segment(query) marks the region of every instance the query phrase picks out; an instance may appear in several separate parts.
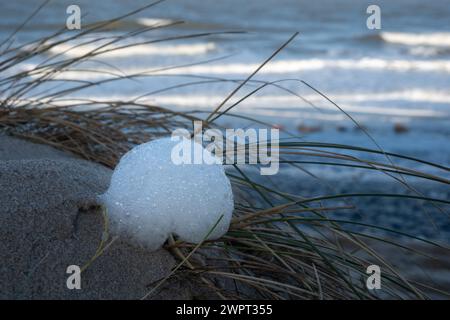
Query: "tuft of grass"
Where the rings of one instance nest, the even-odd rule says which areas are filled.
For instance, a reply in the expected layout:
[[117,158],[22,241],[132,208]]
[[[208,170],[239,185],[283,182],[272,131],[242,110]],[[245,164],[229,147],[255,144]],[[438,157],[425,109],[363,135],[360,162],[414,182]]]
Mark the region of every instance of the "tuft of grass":
[[[412,234],[345,219],[328,218],[327,213],[354,209],[355,205],[330,203],[334,199],[349,200],[363,197],[405,199],[409,201],[425,201],[444,211],[450,200],[432,198],[421,194],[408,185],[405,178],[409,176],[448,186],[448,167],[408,156],[386,152],[378,147],[374,149],[328,143],[309,142],[297,137],[280,142],[280,158],[283,165],[299,171],[291,176],[294,180],[307,170],[302,165],[333,166],[375,171],[404,185],[408,192],[403,194],[373,193],[332,194],[310,197],[287,193],[272,187],[270,181],[262,182],[256,180],[236,164],[231,165],[228,174],[236,196],[235,211],[229,232],[220,239],[195,245],[182,242],[171,237],[166,246],[181,262],[170,275],[150,290],[152,294],[171,277],[197,282],[222,299],[262,298],[267,299],[368,299],[391,298],[395,299],[426,298],[431,294],[449,297],[448,293],[432,286],[407,279],[373,245],[379,243],[388,246],[400,254],[427,255],[427,248],[449,249],[445,246]],[[10,37],[0,44],[0,72],[4,75],[0,80],[0,129],[4,132],[73,153],[83,158],[114,168],[121,156],[135,145],[170,134],[174,128],[192,128],[192,121],[204,120],[204,127],[221,127],[213,122],[221,116],[240,117],[261,125],[260,121],[229,113],[232,108],[266,86],[273,86],[295,95],[280,84],[283,80],[272,82],[256,81],[251,78],[293,39],[295,35],[279,48],[246,79],[222,79],[204,77],[187,85],[221,81],[236,83],[237,87],[205,120],[201,112],[178,112],[159,106],[132,101],[98,101],[86,98],[61,105],[70,94],[82,95],[83,90],[108,82],[152,76],[152,72],[126,75],[119,71],[97,71],[107,77],[94,82],[77,79],[57,79],[67,72],[81,70],[78,66],[83,62],[90,61],[112,51],[142,44],[209,36],[208,32],[127,44],[122,41],[153,30],[172,26],[174,23],[156,25],[115,35],[99,33],[119,21],[159,3],[159,1],[108,21],[90,26],[81,32],[66,34],[63,30],[24,45],[15,46]],[[366,267],[375,263],[383,267],[383,296],[366,288]],[[397,240],[378,236],[371,232],[357,232],[345,226],[359,226],[371,231],[381,230],[422,243],[425,249],[420,251]],[[75,46],[94,45],[94,49],[79,56],[67,58],[60,54],[52,54],[51,49],[62,44],[71,44]],[[437,170],[443,174],[437,174],[394,164],[395,157]],[[222,111],[229,99],[242,88],[248,86],[257,86],[249,94]],[[47,57],[31,69],[20,67],[37,56]],[[372,154],[382,155],[384,160],[372,160]],[[45,89],[50,84],[56,84],[51,92]],[[58,89],[60,84],[73,84],[69,88],[65,86]],[[352,155],[355,151],[368,157]],[[106,248],[102,242],[99,253]]]

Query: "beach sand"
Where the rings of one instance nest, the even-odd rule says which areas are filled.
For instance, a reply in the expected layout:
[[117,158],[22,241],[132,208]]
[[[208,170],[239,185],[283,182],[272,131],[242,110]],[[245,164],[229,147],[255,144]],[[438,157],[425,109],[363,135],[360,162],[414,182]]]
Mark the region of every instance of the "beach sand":
[[[0,299],[140,299],[152,288],[147,286],[165,277],[175,265],[175,261],[167,250],[151,252],[135,247],[120,240],[113,242],[81,275],[81,289],[68,289],[66,283],[69,276],[66,272],[68,265],[76,265],[82,268],[94,255],[100,243],[103,230],[103,218],[99,209],[95,207],[95,196],[105,191],[109,184],[111,170],[97,164],[82,160],[47,146],[39,145],[6,136],[0,136],[0,254],[2,261],[0,276]],[[178,287],[163,290],[153,298],[169,299],[190,297],[186,288]]]

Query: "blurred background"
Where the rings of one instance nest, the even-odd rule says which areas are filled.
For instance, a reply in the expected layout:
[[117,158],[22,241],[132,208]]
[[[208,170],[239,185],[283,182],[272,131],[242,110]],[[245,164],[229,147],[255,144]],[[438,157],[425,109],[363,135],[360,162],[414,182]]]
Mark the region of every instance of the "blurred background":
[[[159,93],[157,91],[178,84],[202,80],[191,76],[243,79],[294,32],[299,31],[301,35],[257,75],[257,79],[268,81],[287,79],[302,79],[319,89],[371,131],[382,146],[392,151],[411,152],[421,156],[431,156],[435,161],[449,163],[450,67],[450,1],[438,0],[425,2],[419,0],[373,1],[345,0],[337,1],[321,0],[317,1],[281,0],[237,1],[169,0],[115,25],[111,33],[172,21],[183,20],[185,24],[146,33],[141,37],[152,39],[183,34],[226,31],[245,31],[245,34],[211,35],[189,41],[175,41],[129,48],[104,56],[101,60],[118,68],[125,74],[154,70],[163,67],[189,64],[219,58],[223,58],[204,64],[158,72],[155,76],[135,81],[126,80],[96,87],[82,93],[96,98],[133,98],[156,91],[142,99],[173,108],[211,110],[235,87],[234,83],[214,82],[195,84]],[[318,139],[324,138],[349,143],[370,143],[364,135],[353,131],[354,125],[345,115],[306,86],[294,81],[285,81],[279,84],[293,91],[314,104],[317,108],[278,88],[268,87],[239,105],[235,112],[253,116]],[[16,37],[16,42],[24,42],[54,32],[64,26],[67,16],[66,9],[69,4],[79,4],[82,15],[82,25],[109,19],[145,5],[148,1],[79,1],[52,1]],[[1,1],[0,20],[1,39],[24,21],[40,2],[34,1]],[[381,7],[381,30],[369,30],[366,26],[367,8],[372,3]],[[67,76],[83,79],[96,79],[103,76],[97,73],[78,72]],[[69,50],[65,55],[77,55],[92,48],[84,46]],[[113,70],[104,64],[91,66],[96,69]]]

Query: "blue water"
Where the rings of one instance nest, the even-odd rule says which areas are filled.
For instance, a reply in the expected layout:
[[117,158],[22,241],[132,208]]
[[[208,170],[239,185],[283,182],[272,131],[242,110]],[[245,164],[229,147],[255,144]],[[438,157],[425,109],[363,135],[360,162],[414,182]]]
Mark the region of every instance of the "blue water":
[[[418,119],[437,120],[442,128],[448,127],[450,86],[450,1],[376,1],[381,9],[382,30],[368,30],[366,26],[367,15],[365,11],[370,1],[349,0],[343,1],[245,1],[207,1],[192,0],[188,1],[166,1],[127,19],[127,23],[118,24],[111,32],[121,32],[154,22],[147,19],[184,20],[184,25],[145,34],[132,41],[153,39],[167,35],[191,34],[207,31],[245,31],[245,34],[216,35],[152,46],[157,50],[150,51],[130,49],[119,56],[105,57],[103,61],[111,63],[127,74],[164,66],[197,62],[232,55],[228,58],[195,68],[181,69],[178,73],[242,79],[246,76],[294,32],[299,31],[301,35],[269,65],[261,71],[258,78],[268,81],[290,78],[303,79],[327,94],[359,120],[371,124],[375,122],[410,122]],[[259,93],[266,98],[244,104],[238,111],[267,117],[287,125],[313,121],[338,121],[345,118],[310,90],[292,80],[282,84],[309,98],[326,111],[324,115],[278,89],[268,88]],[[152,100],[169,106],[209,110],[233,88],[233,84],[213,83],[189,87],[170,92],[170,97],[151,96]],[[58,1],[49,3],[16,37],[16,43],[28,41],[53,32],[64,26],[66,17],[65,8],[74,1]],[[83,24],[105,20],[145,5],[148,1],[135,1],[131,4],[123,1],[108,1],[96,2],[83,0],[75,2],[81,7]],[[82,94],[100,97],[110,96],[111,89],[118,95],[131,97],[187,80],[179,78],[158,76],[141,80],[139,84],[129,82],[120,84],[120,93],[111,86],[99,87]],[[25,19],[38,4],[22,1],[1,1],[0,20],[0,34],[3,38]],[[175,44],[188,45],[184,50],[167,52],[158,48]],[[435,124],[430,127],[422,124],[420,130],[435,131]],[[92,75],[78,73],[78,77],[92,79]],[[196,48],[190,53],[189,44]]]

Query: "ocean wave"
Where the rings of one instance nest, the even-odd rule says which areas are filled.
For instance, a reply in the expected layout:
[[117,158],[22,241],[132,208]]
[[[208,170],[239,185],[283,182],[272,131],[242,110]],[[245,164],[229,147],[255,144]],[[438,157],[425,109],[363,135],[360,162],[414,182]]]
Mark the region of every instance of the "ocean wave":
[[[215,43],[208,42],[206,43],[180,44],[178,45],[153,45],[149,44],[135,45],[128,47],[120,48],[120,46],[108,46],[99,51],[102,51],[114,49],[113,51],[106,52],[101,54],[101,57],[107,58],[110,57],[131,57],[139,55],[198,55],[205,54],[216,49]],[[88,54],[93,51],[99,52],[98,48],[99,44],[85,45],[78,46],[75,44],[59,44],[51,49],[51,53],[56,54],[63,54],[69,57],[79,57]],[[125,46],[126,44],[121,45]]]
[[158,25],[168,25],[175,22],[175,20],[168,19],[154,18],[137,18],[136,21],[139,24],[146,27],[152,27]]
[[411,47],[408,51],[408,53],[414,56],[429,57],[434,57],[439,56],[450,55],[450,47],[440,47],[420,46],[414,46],[416,47]]
[[[450,94],[439,91],[429,91],[418,89],[412,89],[414,90],[396,91],[373,93],[352,93],[350,94],[342,93],[327,94],[334,101],[341,103],[352,104],[366,102],[388,102],[392,105],[391,101],[401,101],[413,104],[418,102],[439,103],[448,103],[450,100]],[[184,103],[196,105],[197,104],[204,105],[219,104],[222,98],[220,96],[200,95],[173,95],[167,96],[158,96],[159,101],[170,104],[182,104]],[[290,95],[261,95],[259,96],[251,96],[245,100],[251,104],[262,104],[270,106],[279,105],[297,105],[300,101],[298,97]],[[324,102],[324,98],[317,94],[302,94],[303,98],[315,104],[320,104]]]
[[[429,109],[405,107],[404,108],[392,106],[385,107],[375,106],[363,106],[355,104],[346,103],[339,105],[346,111],[356,113],[378,115],[393,116],[410,118],[421,117],[429,118],[442,117],[448,118],[449,114],[437,110]],[[236,107],[241,111],[253,109],[255,113],[262,109],[268,109],[276,112],[280,106],[284,106],[284,109],[292,110],[303,109],[311,109],[310,105],[299,103],[298,97],[286,96],[263,96],[259,97],[249,98]],[[170,105],[184,107],[199,107],[210,108],[218,104],[222,101],[221,97],[205,95],[172,95],[170,96],[160,96],[151,98],[150,101],[165,105]],[[332,105],[324,103],[322,98],[322,102],[316,101],[316,107],[323,111],[333,111],[338,113],[342,112]],[[302,96],[310,100],[317,100],[317,94],[315,98],[311,96]]]
[[[348,94],[333,94],[329,96],[338,101],[355,102],[381,102],[391,100],[402,101],[410,103],[448,103],[450,102],[450,95],[448,92],[433,90],[427,90],[419,88],[408,89],[410,90],[398,91],[393,91],[369,93],[355,92]],[[306,99],[313,100],[315,96],[307,96]]]
[[[313,59],[273,61],[258,72],[261,74],[285,74],[316,70],[328,69],[368,70],[383,70],[404,72],[407,71],[432,72],[441,72],[450,73],[450,60],[419,60],[368,58],[360,59]],[[247,74],[252,72],[260,65],[252,63],[230,63],[228,64],[200,65],[196,66],[181,68],[171,71],[173,73],[187,72],[191,73],[208,74]]]
[[413,33],[391,32],[381,32],[379,35],[380,39],[385,42],[405,45],[410,46],[425,46],[446,47],[450,47],[450,33],[446,32],[436,33]]
[[[384,106],[364,105],[357,104],[363,100],[364,96],[357,96],[356,99],[351,99],[351,94],[348,97],[336,95],[331,98],[339,103],[340,107],[346,111],[355,114],[378,116],[393,116],[403,118],[430,118],[449,119],[450,115],[448,112],[432,109],[412,107],[399,107],[389,103]],[[315,111],[310,105],[301,102],[297,97],[289,96],[281,96],[264,95],[249,98],[235,107],[235,112],[250,112],[253,114],[258,114],[272,112],[276,115],[281,112],[285,112],[296,113],[301,112],[302,115],[305,110]],[[209,110],[221,103],[223,98],[217,95],[189,94],[191,95],[167,95],[151,96],[139,99],[139,102],[182,108],[205,110]],[[332,105],[323,101],[318,95],[304,95],[303,97],[314,103],[319,110],[330,116],[334,114],[338,114],[342,115],[342,112]],[[118,100],[134,100],[135,97],[127,95],[117,95],[115,96],[93,96],[91,99],[100,103],[105,101]],[[57,105],[76,105],[84,101],[73,98],[60,101],[52,101]],[[388,97],[397,95],[400,93],[381,93],[377,95],[380,100],[382,96]]]
[[[274,61],[267,65],[259,71],[258,75],[283,75],[295,77],[303,72],[338,69],[349,70],[362,70],[368,72],[373,71],[416,72],[423,72],[450,73],[450,60],[436,60],[432,61],[424,60],[389,60],[369,58],[362,59],[332,60],[315,59]],[[246,75],[252,73],[260,65],[256,63],[231,63],[217,64],[212,63],[203,65],[181,66],[171,69],[164,69],[164,66],[158,65],[143,67],[120,67],[121,72],[128,75],[136,74],[175,75],[187,74],[200,75],[219,75],[223,76],[238,75]],[[59,74],[54,78],[72,78],[77,79],[81,77],[87,80],[91,80],[107,78],[111,77],[111,75],[99,73],[98,68],[91,71],[87,68],[80,70],[75,69],[70,70]],[[180,48],[168,47],[166,53],[179,54],[182,49]],[[141,53],[150,54],[144,49]],[[105,69],[103,70],[112,72],[115,70]],[[160,53],[165,49],[161,49]]]

